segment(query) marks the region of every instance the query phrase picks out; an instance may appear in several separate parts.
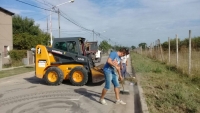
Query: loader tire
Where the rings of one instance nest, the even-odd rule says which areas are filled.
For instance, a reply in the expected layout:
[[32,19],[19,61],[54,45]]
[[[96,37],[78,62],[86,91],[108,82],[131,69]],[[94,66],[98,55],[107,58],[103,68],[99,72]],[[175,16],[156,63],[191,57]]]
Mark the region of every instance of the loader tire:
[[72,85],[77,86],[81,86],[85,85],[88,81],[88,73],[86,69],[82,67],[76,66],[78,67],[73,68],[70,72],[69,77],[69,79],[72,84]]
[[63,79],[63,72],[57,67],[49,67],[46,72],[44,76],[44,79],[47,84],[50,85],[54,86],[59,85],[62,83]]
[[96,67],[95,66],[95,64],[92,58],[92,55],[90,54],[89,53],[88,57],[90,68]]

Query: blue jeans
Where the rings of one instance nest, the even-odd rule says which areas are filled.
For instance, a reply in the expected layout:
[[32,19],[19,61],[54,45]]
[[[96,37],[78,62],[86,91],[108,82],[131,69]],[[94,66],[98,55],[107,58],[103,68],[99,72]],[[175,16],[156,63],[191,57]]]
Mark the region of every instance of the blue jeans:
[[126,70],[126,63],[122,63],[123,69],[122,67],[121,74],[124,79],[127,71]]
[[118,77],[114,70],[108,69],[104,69],[103,72],[104,70],[105,82],[105,87],[104,88],[108,90],[109,88],[110,90],[111,81],[112,83],[113,84],[115,88],[120,86],[119,85]]

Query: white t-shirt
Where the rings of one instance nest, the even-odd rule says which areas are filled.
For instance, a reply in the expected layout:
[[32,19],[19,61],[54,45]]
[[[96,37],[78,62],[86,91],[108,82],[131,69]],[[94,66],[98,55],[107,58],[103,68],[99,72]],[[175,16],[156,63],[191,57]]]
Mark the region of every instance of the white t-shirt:
[[126,62],[129,57],[129,55],[128,55],[121,57],[121,61],[122,63],[126,63]]

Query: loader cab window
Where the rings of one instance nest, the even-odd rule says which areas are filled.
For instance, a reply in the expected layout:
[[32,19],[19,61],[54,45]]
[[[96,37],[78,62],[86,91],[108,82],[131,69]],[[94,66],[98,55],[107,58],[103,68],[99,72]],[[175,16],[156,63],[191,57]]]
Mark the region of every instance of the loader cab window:
[[77,41],[68,41],[66,42],[67,46],[68,52],[75,53],[73,54],[78,54],[78,50],[77,46],[78,46],[76,42]]
[[55,49],[64,50],[62,51],[67,51],[67,47],[65,42],[56,42],[54,46]]

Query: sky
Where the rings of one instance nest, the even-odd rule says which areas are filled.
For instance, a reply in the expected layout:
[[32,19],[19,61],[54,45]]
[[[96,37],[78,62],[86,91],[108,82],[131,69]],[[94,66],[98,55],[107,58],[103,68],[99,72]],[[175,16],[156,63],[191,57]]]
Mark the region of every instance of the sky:
[[[19,0],[23,2],[15,0],[0,0],[0,6],[23,17],[27,17],[35,20],[35,24],[39,25],[41,29],[45,32],[50,32],[50,28],[52,29],[52,34],[55,38],[59,37],[59,27],[58,14],[54,12],[60,10],[61,13],[60,20],[60,37],[74,37],[78,36],[83,37],[87,39],[87,41],[96,41],[100,42],[103,40],[107,40],[110,44],[114,45],[115,44],[123,46],[133,46],[137,47],[141,43],[146,43],[149,47],[151,43],[155,43],[157,39],[160,39],[161,43],[168,41],[168,37],[173,40],[177,36],[182,40],[189,37],[189,30],[191,30],[191,36],[193,37],[200,36],[200,0],[76,0],[72,3],[67,2],[70,0]],[[50,27],[50,14],[51,14],[52,23],[52,27]],[[97,33],[93,35],[92,29]],[[63,4],[54,8],[53,7],[60,4]],[[33,7],[35,6],[40,7],[40,8]],[[53,12],[51,13],[51,9]]]

